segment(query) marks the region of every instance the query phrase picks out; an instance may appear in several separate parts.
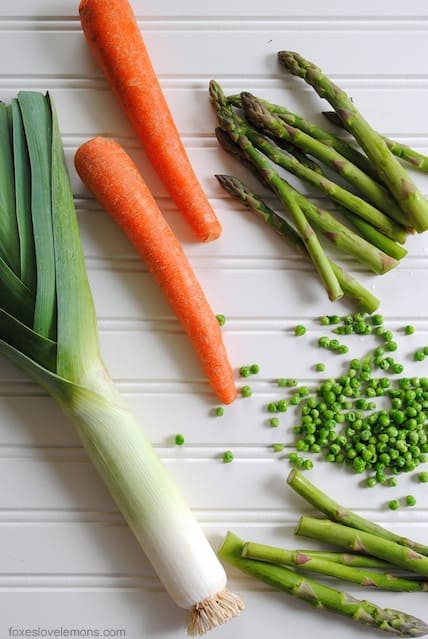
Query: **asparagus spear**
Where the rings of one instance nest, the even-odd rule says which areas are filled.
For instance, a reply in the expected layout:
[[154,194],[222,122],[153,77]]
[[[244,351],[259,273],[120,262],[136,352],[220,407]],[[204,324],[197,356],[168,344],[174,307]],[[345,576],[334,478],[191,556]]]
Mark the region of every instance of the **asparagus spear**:
[[288,51],[283,51],[278,53],[279,62],[292,74],[301,77],[313,87],[321,97],[326,98],[344,123],[345,128],[351,132],[374,165],[381,180],[388,186],[396,201],[407,215],[411,224],[419,233],[428,229],[428,203],[411,179],[404,168],[389,150],[381,135],[374,130],[357,109],[349,96],[335,84],[315,65],[296,53]]
[[290,154],[304,166],[312,170],[321,175],[324,173],[320,166],[310,158],[302,151],[297,147],[284,140],[280,140],[276,139],[276,145]]
[[345,565],[319,557],[315,557],[308,553],[297,550],[290,550],[253,542],[246,542],[242,551],[242,556],[247,558],[280,565],[293,566],[300,570],[309,571],[333,577],[368,587],[375,587],[385,590],[407,592],[428,591],[428,582],[413,581],[404,577],[400,577],[387,573],[374,572],[363,568]]
[[343,291],[340,286],[336,276],[315,232],[309,223],[293,191],[272,168],[270,163],[251,143],[245,134],[245,130],[234,115],[230,106],[226,104],[222,90],[218,84],[210,81],[210,95],[215,107],[217,115],[222,127],[226,129],[234,141],[240,146],[255,165],[263,172],[264,178],[278,196],[285,208],[290,213],[314,265],[327,292],[330,300],[340,299],[343,295]]
[[342,524],[377,536],[381,538],[409,548],[420,554],[428,556],[428,547],[422,544],[396,534],[358,515],[352,511],[345,508],[333,500],[311,482],[300,472],[296,469],[292,469],[289,474],[287,479],[288,485],[292,488],[308,502],[332,520]]
[[[359,217],[379,228],[384,226],[385,215],[369,203],[335,183],[322,173],[303,165],[294,157],[278,148],[273,142],[247,125],[245,129],[248,139],[273,162],[305,181],[316,187],[331,199],[352,212]],[[378,254],[378,263],[382,270],[388,262],[385,258],[385,254]],[[384,273],[378,267],[373,270],[378,273]],[[390,223],[388,219],[386,228],[390,229]],[[396,266],[396,262],[392,261],[390,267]],[[376,249],[372,248],[372,253],[377,254]]]
[[256,578],[279,590],[285,591],[289,594],[309,603],[317,609],[327,609],[349,617],[359,623],[403,637],[417,637],[428,633],[428,627],[422,620],[402,612],[390,609],[383,609],[369,601],[359,600],[346,593],[321,584],[314,580],[303,576],[285,567],[277,566],[268,563],[246,559],[241,556],[245,542],[229,531],[218,553],[219,557],[243,572]]
[[[268,101],[257,97],[258,101],[262,103],[270,112],[279,116],[288,124],[299,129],[314,138],[333,148],[363,171],[375,179],[378,179],[373,167],[366,156],[345,141],[322,128],[308,121],[302,117],[290,111],[281,105],[273,104]],[[226,98],[229,103],[237,107],[241,107],[241,99],[240,95],[231,95]]]
[[[273,227],[275,231],[291,244],[295,250],[309,259],[308,253],[300,237],[292,226],[246,187],[238,178],[224,175],[215,175],[221,185],[233,196],[240,199],[247,207],[260,214],[266,223]],[[353,277],[334,262],[330,260],[331,265],[333,269],[341,287],[346,295],[356,300],[367,313],[372,313],[379,307],[379,300],[369,291],[360,284]]]
[[333,522],[327,519],[319,519],[302,516],[299,521],[295,533],[299,535],[332,543],[352,551],[364,552],[389,562],[399,567],[428,577],[428,558],[412,549],[370,533]]
[[[367,200],[381,211],[376,218],[376,226],[392,238],[402,242],[405,240],[405,232],[400,224],[407,224],[406,217],[385,188],[362,171],[334,149],[313,138],[295,127],[291,126],[266,109],[254,96],[247,92],[242,92],[241,97],[242,106],[248,119],[256,126],[281,139],[285,139],[326,164],[359,190]],[[389,218],[394,218],[395,222]]]
[[[345,216],[367,241],[394,259],[399,260],[403,258],[407,255],[407,251],[404,247],[385,235],[368,222],[344,207],[339,206],[337,209],[342,212]],[[310,159],[312,169],[324,177],[325,173],[323,170],[317,163]]]
[[326,559],[331,562],[335,562],[346,566],[361,567],[376,569],[386,569],[390,570],[394,567],[389,563],[373,557],[356,553],[346,553],[330,551],[308,549],[299,549],[296,551],[308,555],[309,557]]
[[[296,190],[294,190],[301,207],[311,223],[315,225],[331,243],[341,250],[351,255],[360,262],[370,267],[370,258],[367,257],[370,251],[370,244],[339,221],[328,211],[320,208],[315,205],[302,194]],[[269,187],[264,178],[264,173],[257,169],[237,144],[235,144],[228,134],[218,127],[215,132],[218,140],[222,147],[227,151],[237,157],[244,166],[254,172],[257,176],[265,185]]]
[[[415,150],[409,146],[396,141],[385,136],[381,136],[390,150],[394,155],[406,161],[414,167],[424,172],[428,172],[428,157]],[[336,126],[343,127],[344,125],[342,121],[335,111],[327,111],[322,113],[327,120]]]

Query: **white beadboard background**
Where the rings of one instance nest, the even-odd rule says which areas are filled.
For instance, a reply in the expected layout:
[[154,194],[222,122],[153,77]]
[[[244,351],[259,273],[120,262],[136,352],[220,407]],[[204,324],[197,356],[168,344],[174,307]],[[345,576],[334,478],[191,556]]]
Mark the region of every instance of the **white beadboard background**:
[[[338,374],[345,359],[317,350],[316,341],[321,332],[314,318],[321,314],[350,311],[346,303],[329,304],[309,267],[242,207],[229,200],[212,175],[227,172],[243,176],[245,172],[218,148],[212,132],[216,122],[207,98],[208,80],[218,79],[228,93],[246,89],[292,108],[321,123],[321,102],[305,84],[281,73],[274,58],[278,49],[295,49],[317,62],[350,93],[375,127],[428,153],[428,5],[421,0],[396,1],[290,0],[201,0],[132,0],[133,5],[163,88],[196,171],[225,229],[220,240],[207,245],[197,244],[150,167],[87,48],[77,15],[77,2],[69,0],[2,0],[0,4],[0,99],[7,101],[20,89],[50,90],[56,102],[77,205],[82,237],[99,320],[102,349],[111,373],[181,488],[215,547],[229,528],[244,537],[288,546],[309,545],[292,537],[299,514],[312,511],[284,485],[289,463],[269,449],[274,441],[291,442],[292,414],[282,417],[280,429],[269,428],[265,404],[280,397],[273,380],[280,375],[314,382],[314,363],[325,360],[328,375]],[[49,398],[5,361],[0,364],[0,639],[22,629],[45,630],[78,629],[84,637],[93,629],[125,630],[127,639],[184,637],[187,614],[170,602],[86,457],[69,423]],[[72,168],[75,148],[89,137],[100,133],[118,138],[135,159],[196,270],[215,312],[227,315],[224,337],[233,366],[258,362],[262,372],[251,380],[253,397],[238,400],[218,419],[211,414],[217,404],[179,327],[145,269],[125,239],[86,192]],[[231,586],[242,593],[248,606],[240,618],[212,633],[213,639],[254,638],[268,631],[271,639],[287,636],[360,638],[377,634],[331,615],[317,613],[304,604],[272,591],[228,569]],[[391,330],[413,322],[418,330],[413,337],[400,337],[400,354],[408,373],[427,374],[424,364],[412,365],[410,352],[428,341],[428,238],[428,234],[409,240],[409,256],[393,273],[376,278],[349,259],[343,262],[382,299],[381,309]],[[425,486],[403,476],[397,488],[362,489],[357,476],[320,461],[309,476],[334,497],[374,519],[422,540],[428,541],[428,503]],[[350,586],[349,591],[385,605],[425,616],[426,594],[367,593]],[[387,500],[411,493],[417,497],[417,507],[393,513],[384,506]],[[349,341],[351,357],[372,344],[356,337]],[[309,327],[306,336],[297,339],[291,330],[297,322]],[[220,461],[223,450],[232,449],[236,460],[227,466]],[[423,191],[428,194],[428,177],[414,174]],[[176,432],[185,434],[185,447],[173,446]]]

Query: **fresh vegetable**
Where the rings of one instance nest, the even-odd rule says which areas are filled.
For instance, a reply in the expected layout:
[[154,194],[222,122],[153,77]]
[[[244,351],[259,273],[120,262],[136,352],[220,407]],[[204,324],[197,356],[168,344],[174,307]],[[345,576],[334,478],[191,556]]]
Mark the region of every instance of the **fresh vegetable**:
[[[367,265],[371,270],[386,269],[379,266],[379,253],[372,245],[339,221],[330,212],[315,205],[306,197],[283,180],[287,187],[292,189],[296,198],[308,220],[319,230],[327,240],[340,250],[350,254],[361,263]],[[230,136],[220,128],[216,128],[216,137],[223,149],[230,153],[247,167],[249,158],[238,144],[234,143]],[[254,163],[250,163],[250,167],[256,170],[257,175],[265,185],[271,188],[266,182],[264,172]],[[386,265],[393,266],[394,262],[386,255]]]
[[106,76],[121,106],[131,123],[149,159],[166,188],[199,240],[206,241],[217,239],[221,232],[221,226],[203,191],[189,160],[157,78],[130,4],[127,0],[81,0],[79,10],[82,27],[91,50]]
[[292,488],[309,503],[323,513],[333,521],[360,531],[368,533],[386,541],[390,541],[397,545],[402,545],[414,551],[419,554],[428,556],[428,547],[422,544],[396,534],[340,505],[333,500],[297,470],[294,469],[290,471],[287,479],[288,485]]
[[[401,143],[384,136],[382,137],[390,151],[396,156],[410,164],[414,168],[416,168],[424,172],[428,172],[428,157],[413,149],[407,145]],[[344,125],[341,119],[335,111],[331,112],[323,112],[323,114],[327,120],[337,126],[343,127]]]
[[411,637],[422,636],[428,632],[428,628],[423,621],[400,611],[389,609],[383,609],[367,600],[359,600],[344,592],[330,587],[295,572],[287,567],[274,565],[266,562],[251,560],[241,556],[246,542],[229,531],[218,553],[220,558],[247,574],[254,577],[278,590],[281,590],[289,594],[309,603],[317,609],[327,609],[347,616],[353,620],[377,629],[403,637]]
[[355,553],[345,553],[335,551],[298,549],[292,552],[302,553],[311,558],[318,559],[324,559],[328,561],[340,564],[344,566],[359,567],[378,569],[385,569],[392,570],[394,567],[389,563],[379,559],[366,555]]
[[296,336],[301,336],[305,334],[306,332],[306,327],[302,325],[297,325],[294,330]]
[[[292,112],[282,105],[273,104],[266,100],[259,97],[256,99],[261,103],[272,113],[280,117],[283,121],[292,126],[301,130],[311,137],[321,141],[327,146],[331,147],[363,171],[375,179],[377,178],[372,166],[367,157],[345,141],[326,130],[308,121],[303,117]],[[230,95],[226,97],[228,103],[236,107],[242,107],[241,95],[237,94],[235,95]]]
[[282,50],[278,55],[279,62],[292,74],[301,77],[315,89],[320,96],[327,99],[344,124],[345,128],[352,133],[374,166],[378,175],[385,184],[389,188],[395,199],[407,216],[411,224],[419,233],[428,229],[428,203],[397,159],[391,152],[380,134],[375,131],[360,113],[351,98],[328,78],[317,66],[306,60],[297,53]]
[[[233,196],[240,199],[246,206],[260,215],[264,221],[276,231],[282,237],[292,245],[295,250],[306,257],[308,257],[305,247],[302,240],[292,226],[246,187],[237,177],[222,175],[217,175],[216,177],[220,184]],[[346,295],[355,300],[360,304],[362,308],[368,312],[372,312],[376,310],[379,304],[379,300],[370,292],[357,282],[353,277],[334,262],[330,260],[331,265],[339,282],[341,287]]]
[[[254,125],[261,129],[267,131],[272,135],[285,140],[297,146],[305,152],[321,160],[359,190],[363,194],[367,201],[373,204],[378,209],[372,210],[366,218],[387,235],[398,241],[405,241],[405,230],[398,225],[406,223],[405,217],[386,189],[377,182],[365,174],[348,160],[332,148],[327,146],[298,129],[287,124],[274,114],[269,112],[253,95],[244,91],[241,95],[241,101],[246,115]],[[338,193],[340,189],[335,190],[330,183],[329,193],[330,197]],[[394,224],[390,218],[394,218],[398,224]],[[361,215],[362,211],[360,207],[357,213]],[[348,201],[342,198],[342,204]]]
[[107,138],[97,137],[83,144],[76,152],[75,163],[77,171],[89,190],[95,195],[101,205],[127,235],[144,261],[188,336],[216,395],[225,404],[231,403],[237,395],[232,368],[228,360],[219,324],[190,265],[182,248],[160,211],[152,195],[133,162],[118,143]]
[[[20,92],[15,108],[19,107],[24,126],[24,132],[18,118],[12,119],[12,128],[16,125],[20,143],[15,145],[17,171],[14,180],[17,191],[30,189],[32,207],[26,209],[31,223],[19,223],[19,232],[29,234],[18,243],[21,253],[18,264],[24,265],[28,284],[36,279],[26,270],[35,254],[37,274],[37,288],[35,294],[17,278],[13,280],[5,263],[0,264],[0,280],[5,291],[11,292],[0,300],[0,352],[27,374],[55,399],[66,414],[73,420],[83,445],[169,594],[178,605],[190,610],[189,634],[199,634],[235,615],[243,608],[241,600],[226,590],[226,575],[207,540],[176,486],[128,409],[105,368],[99,349],[96,316],[84,261],[72,193],[65,165],[59,127],[51,99],[35,92]],[[28,183],[22,182],[23,168],[29,157]],[[12,256],[16,251],[18,235],[11,242]],[[5,257],[8,252],[9,241],[3,233]],[[13,297],[15,314],[8,299]],[[24,200],[24,192],[19,192],[18,197]],[[3,138],[0,145],[9,143]],[[28,313],[30,303],[33,311]]]
[[354,551],[365,553],[384,560],[396,566],[428,577],[428,557],[418,553],[415,549],[396,543],[378,535],[327,520],[302,516],[298,523],[295,534],[323,541]]
[[[323,169],[312,160],[309,166],[289,151],[285,152],[281,148],[249,126],[245,126],[246,133],[251,142],[268,157],[271,161],[315,187],[330,199],[338,204],[337,209],[342,212],[371,244],[385,251],[387,255],[400,259],[407,254],[407,250],[402,246],[398,244],[376,228],[376,220],[380,220],[380,224],[385,224],[385,217],[380,211],[360,197],[347,190],[329,179]],[[378,262],[383,259],[380,266],[376,265],[375,272],[382,273],[390,269],[397,264],[390,260],[383,254],[379,253]],[[370,251],[376,255],[376,252],[370,244]],[[402,239],[401,231],[397,238]]]
[[294,567],[298,570],[309,571],[365,586],[400,592],[417,592],[428,590],[428,583],[399,577],[393,574],[376,572],[358,567],[351,566],[334,561],[299,550],[290,550],[253,542],[246,542],[242,550],[242,557],[275,564]]
[[267,159],[255,148],[246,135],[246,131],[235,116],[231,108],[226,102],[222,89],[216,82],[210,81],[210,95],[219,120],[222,127],[227,130],[233,141],[239,145],[245,153],[263,174],[264,179],[278,196],[285,208],[290,214],[299,234],[328,294],[330,300],[336,300],[343,296],[343,291],[316,234],[306,218],[305,214],[292,189],[272,168]]
[[[427,460],[428,438],[426,431],[426,407],[428,380],[423,377],[391,377],[403,373],[404,366],[390,356],[397,348],[393,333],[384,329],[382,316],[365,316],[362,312],[344,316],[323,316],[320,321],[323,327],[331,324],[333,333],[344,335],[355,333],[359,335],[370,335],[383,341],[383,346],[377,346],[362,359],[352,359],[348,364],[348,368],[339,377],[322,380],[303,401],[299,401],[299,413],[293,429],[296,434],[295,448],[313,453],[323,453],[324,460],[337,464],[345,464],[357,473],[370,472],[375,473],[367,479],[367,487],[388,481],[390,475],[411,472]],[[318,340],[319,347],[337,353],[346,352],[347,346],[336,339],[323,334]],[[381,408],[370,400],[381,396],[385,398]],[[375,375],[376,367],[382,371],[380,378]]]

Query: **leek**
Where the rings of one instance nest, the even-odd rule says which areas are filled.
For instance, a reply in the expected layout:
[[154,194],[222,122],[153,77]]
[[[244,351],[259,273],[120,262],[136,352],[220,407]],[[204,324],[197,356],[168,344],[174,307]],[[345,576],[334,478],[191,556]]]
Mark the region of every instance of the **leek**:
[[179,491],[125,404],[106,369],[99,350],[96,315],[86,272],[73,198],[65,164],[58,122],[51,96],[29,91],[20,93],[11,106],[0,109],[0,127],[6,130],[0,154],[5,189],[0,200],[0,351],[47,391],[74,422],[84,447],[172,599],[180,606],[191,611],[188,629],[190,635],[201,634],[234,616],[244,607],[241,598],[226,589],[226,576],[223,568]]

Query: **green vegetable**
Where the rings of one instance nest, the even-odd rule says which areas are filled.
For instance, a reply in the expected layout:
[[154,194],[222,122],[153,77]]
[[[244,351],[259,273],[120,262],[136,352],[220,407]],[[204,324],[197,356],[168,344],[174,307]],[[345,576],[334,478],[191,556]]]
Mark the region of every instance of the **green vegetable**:
[[301,336],[305,334],[306,333],[306,329],[305,326],[301,325],[297,325],[294,330],[296,336]]
[[223,453],[223,457],[222,458],[224,463],[230,463],[234,460],[234,456],[232,452],[233,451],[228,450]]
[[284,444],[276,443],[275,445],[274,443],[272,447],[275,453],[282,452],[284,449]]
[[215,413],[217,417],[220,417],[224,415],[224,411],[223,407],[218,407],[215,409]]
[[247,398],[251,396],[252,394],[252,390],[250,386],[246,385],[241,388],[241,393],[242,397]]
[[419,482],[424,483],[428,483],[428,472],[424,471],[419,473],[418,473],[417,477],[418,477]]
[[253,542],[246,542],[242,550],[242,557],[279,565],[292,566],[299,570],[308,571],[333,577],[368,587],[377,587],[385,590],[415,592],[428,590],[428,583],[408,579],[387,573],[379,573],[359,567],[354,567],[340,563],[299,550],[290,550]]
[[412,325],[406,325],[404,328],[404,332],[406,335],[410,335],[414,333],[415,331],[415,327]]
[[185,440],[183,435],[181,434],[177,434],[175,437],[175,441],[176,445],[181,446],[185,443]]
[[226,317],[222,314],[217,314],[216,317],[218,322],[220,326],[224,326],[226,322]]
[[325,371],[326,367],[326,365],[325,364],[320,362],[315,365],[315,369],[317,372],[321,372]]
[[251,372],[251,371],[249,366],[243,366],[239,368],[239,375],[242,377],[246,377],[250,376]]
[[380,538],[413,550],[422,555],[428,555],[428,547],[422,544],[396,534],[358,515],[350,510],[345,508],[333,500],[311,482],[301,473],[294,469],[290,471],[287,479],[288,485],[292,488],[309,503],[335,522],[348,526],[354,529],[369,533]]
[[[333,148],[357,166],[363,171],[376,179],[376,175],[370,163],[362,153],[340,138],[316,125],[293,113],[281,105],[273,104],[260,98],[256,98],[271,112],[280,117],[288,124],[301,130],[310,136]],[[240,95],[227,96],[227,102],[237,107],[241,108],[241,99]]]
[[252,364],[250,367],[250,370],[251,374],[258,374],[260,371],[260,366],[256,364]]
[[354,136],[374,166],[379,176],[391,191],[395,199],[407,216],[411,224],[419,233],[428,229],[428,203],[413,182],[403,167],[392,154],[382,137],[372,128],[359,112],[351,98],[342,90],[328,79],[317,66],[307,61],[297,53],[283,51],[278,54],[279,61],[290,72],[301,77],[315,88],[321,97],[326,98],[333,107],[346,127]]
[[388,502],[388,508],[391,510],[398,510],[400,506],[399,500],[395,499]]
[[[239,198],[247,207],[260,214],[264,221],[268,224],[280,235],[292,245],[295,250],[309,259],[305,246],[301,239],[292,226],[259,198],[255,195],[237,178],[232,176],[220,175],[216,175],[217,180],[227,191],[235,197]],[[331,265],[342,288],[345,294],[359,303],[363,309],[369,312],[373,312],[379,305],[379,300],[370,292],[359,284],[350,274],[345,271],[334,262],[330,260]],[[367,251],[363,250],[361,253],[361,259],[366,261]],[[358,241],[349,243],[354,247],[358,245]],[[224,141],[224,135],[219,133],[220,139]],[[330,217],[334,224],[334,219],[331,215]]]
[[335,300],[341,298],[343,293],[329,261],[317,236],[307,219],[303,210],[292,188],[279,176],[265,157],[251,142],[247,136],[245,128],[234,114],[231,108],[226,102],[220,86],[216,82],[210,81],[210,96],[215,108],[218,119],[223,129],[227,131],[231,138],[243,151],[251,161],[263,174],[264,180],[277,195],[285,208],[291,216],[298,232],[328,294],[330,300]]
[[327,542],[354,551],[362,552],[384,560],[396,566],[424,576],[428,576],[428,558],[407,547],[370,533],[346,526],[327,520],[301,516],[295,534]]
[[11,106],[11,120],[14,155],[12,164],[9,138],[4,128],[0,141],[2,204],[6,204],[6,180],[13,178],[17,205],[0,212],[0,290],[0,352],[51,395],[74,424],[86,451],[168,592],[177,604],[192,611],[193,619],[206,611],[206,600],[217,591],[218,607],[210,605],[209,612],[215,622],[238,612],[242,604],[225,590],[226,576],[211,547],[174,483],[111,380],[99,350],[96,315],[86,272],[71,188],[66,169],[58,122],[51,98],[35,92],[21,92]]
[[[416,168],[424,172],[428,172],[428,157],[416,151],[410,147],[384,136],[382,137],[390,151],[396,156],[406,161],[414,168]],[[327,111],[329,112],[323,112],[324,117],[329,121],[337,126],[343,127],[343,123],[341,119],[334,110],[333,112]]]
[[407,495],[405,499],[405,502],[407,506],[412,507],[416,505],[416,498],[412,495]]
[[278,418],[274,417],[270,419],[270,425],[273,427],[278,427],[280,423]]
[[[403,222],[403,214],[386,189],[359,169],[348,160],[332,148],[325,145],[298,129],[287,124],[282,120],[271,113],[251,94],[244,91],[241,95],[241,101],[246,116],[254,125],[262,130],[266,130],[277,138],[284,139],[311,155],[322,161],[333,170],[337,172],[359,190],[367,202],[371,203],[374,207],[369,212],[363,207],[353,205],[352,210],[360,215],[364,214],[364,218],[382,231],[389,237],[402,242],[405,238],[405,234],[400,226]],[[338,193],[333,184],[329,186],[329,197],[337,197]],[[348,208],[349,200],[346,195],[341,197],[340,203]],[[311,177],[319,182],[318,187],[322,181],[318,175],[318,181],[315,174]],[[310,170],[305,168],[304,173],[308,176]],[[392,222],[391,218],[397,221]]]
[[[293,141],[297,146],[301,145],[304,150],[327,162],[330,167],[336,170],[340,163],[340,173],[346,177],[350,174],[352,183],[363,183],[363,191],[368,190],[365,184],[366,180],[375,194],[364,199],[342,187],[328,178],[321,169],[315,170],[303,164],[290,154],[285,152],[250,127],[245,127],[245,132],[251,142],[273,162],[320,190],[327,197],[384,232],[389,237],[402,241],[404,238],[401,227],[391,223],[384,211],[391,215],[395,212],[395,218],[402,222],[402,214],[388,193],[374,181],[333,150],[319,143],[309,136],[288,125],[271,113],[252,95],[248,93],[243,93],[242,101],[246,115],[254,125],[262,130],[266,130],[281,140]],[[388,207],[392,202],[392,212]]]
[[260,580],[276,589],[284,591],[309,603],[317,609],[327,609],[345,615],[358,622],[401,636],[419,636],[428,632],[428,627],[420,620],[401,612],[388,609],[383,609],[367,601],[360,601],[346,593],[321,584],[312,579],[303,576],[287,568],[245,558],[241,556],[244,545],[244,541],[229,531],[218,553],[219,557],[243,572]]

